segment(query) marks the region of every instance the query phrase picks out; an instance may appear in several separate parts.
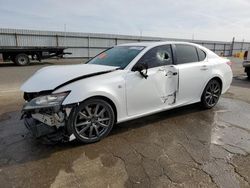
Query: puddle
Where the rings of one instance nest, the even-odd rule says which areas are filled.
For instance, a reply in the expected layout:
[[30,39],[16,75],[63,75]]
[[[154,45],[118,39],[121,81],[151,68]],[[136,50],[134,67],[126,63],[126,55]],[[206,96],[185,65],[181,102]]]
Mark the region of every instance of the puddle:
[[239,101],[235,100],[225,99],[221,99],[221,104],[227,110],[221,110],[215,111],[214,123],[211,134],[211,143],[222,146],[230,152],[234,153],[243,154],[245,155],[250,152],[250,105],[244,102]]

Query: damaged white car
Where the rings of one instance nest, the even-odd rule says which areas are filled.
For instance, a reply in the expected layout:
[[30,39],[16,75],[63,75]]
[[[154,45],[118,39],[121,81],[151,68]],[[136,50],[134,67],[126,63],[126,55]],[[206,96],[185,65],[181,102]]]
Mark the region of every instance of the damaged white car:
[[38,71],[24,83],[21,89],[24,93],[24,98],[26,102],[23,108],[23,116],[26,127],[32,132],[34,136],[52,142],[70,141],[75,138],[84,143],[90,143],[98,141],[108,135],[114,125],[118,123],[166,110],[190,104],[199,102],[206,108],[213,108],[217,103],[221,94],[227,91],[231,84],[232,78],[231,64],[229,60],[220,57],[211,51],[199,45],[181,42],[153,42],[151,43],[140,43],[120,45],[109,49],[101,53],[86,63],[78,65],[54,66],[49,66]]

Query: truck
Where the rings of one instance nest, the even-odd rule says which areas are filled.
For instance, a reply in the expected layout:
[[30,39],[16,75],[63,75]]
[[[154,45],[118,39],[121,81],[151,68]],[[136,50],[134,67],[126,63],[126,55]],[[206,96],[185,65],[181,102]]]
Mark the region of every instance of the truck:
[[0,61],[4,62],[5,61],[11,61],[17,65],[22,66],[28,65],[30,64],[30,60],[36,60],[40,61],[44,59],[47,59],[52,57],[63,58],[63,55],[68,54],[72,54],[70,53],[66,53],[63,51],[67,48],[63,47],[23,47],[1,46],[0,49]]
[[248,79],[250,79],[250,49],[249,47],[248,51],[245,52],[244,55],[243,67],[244,67],[246,74],[247,72]]

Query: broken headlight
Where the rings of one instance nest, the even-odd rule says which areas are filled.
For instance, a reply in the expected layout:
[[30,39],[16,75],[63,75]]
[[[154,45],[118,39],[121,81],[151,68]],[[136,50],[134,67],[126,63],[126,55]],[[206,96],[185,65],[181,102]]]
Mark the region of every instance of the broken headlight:
[[48,95],[38,97],[33,99],[29,102],[24,105],[23,110],[31,110],[35,109],[46,108],[60,106],[69,93],[70,92],[62,92],[64,93],[59,93]]

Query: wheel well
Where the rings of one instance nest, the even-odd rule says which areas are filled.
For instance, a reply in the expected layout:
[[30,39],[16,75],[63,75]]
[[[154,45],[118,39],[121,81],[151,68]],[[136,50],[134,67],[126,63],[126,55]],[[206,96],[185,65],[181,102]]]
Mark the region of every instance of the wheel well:
[[[221,91],[222,91],[223,83],[222,85],[222,80],[218,77],[214,77],[208,81],[207,84],[212,80],[217,80],[219,83],[221,87]],[[206,85],[202,92],[201,96],[202,98],[202,96],[207,85]]]
[[223,84],[222,85],[222,81],[219,77],[215,77],[210,80],[217,80],[219,83],[221,87],[221,91],[222,90]]
[[95,96],[88,98],[83,101],[85,101],[91,99],[101,99],[109,103],[114,111],[115,115],[115,122],[117,122],[117,110],[115,105],[113,101],[110,99],[104,96]]

